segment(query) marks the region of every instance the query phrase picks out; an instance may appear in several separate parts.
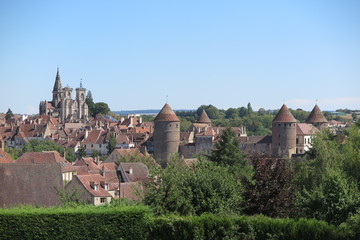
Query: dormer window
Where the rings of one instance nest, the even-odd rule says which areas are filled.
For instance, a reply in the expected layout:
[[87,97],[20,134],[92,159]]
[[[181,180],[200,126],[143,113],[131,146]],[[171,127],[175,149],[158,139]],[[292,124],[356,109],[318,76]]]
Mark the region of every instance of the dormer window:
[[94,185],[94,190],[97,191],[98,189],[98,185]]

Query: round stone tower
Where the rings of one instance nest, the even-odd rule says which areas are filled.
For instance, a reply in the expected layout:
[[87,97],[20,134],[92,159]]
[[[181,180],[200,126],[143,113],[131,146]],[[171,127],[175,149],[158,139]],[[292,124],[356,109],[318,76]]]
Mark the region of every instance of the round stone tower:
[[328,126],[328,122],[327,120],[321,111],[317,104],[315,106],[309,115],[305,122],[313,125],[320,130],[325,128]]
[[154,142],[154,155],[155,159],[161,160],[161,167],[165,168],[172,155],[178,152],[180,140],[180,121],[178,117],[177,117],[175,113],[168,104],[165,104],[161,111],[159,113],[154,120],[154,136],[153,134]]
[[284,103],[280,110],[275,117],[272,122],[272,149],[273,155],[278,157],[287,158],[291,157],[291,155],[296,153],[296,124],[297,120],[293,116],[285,104]]

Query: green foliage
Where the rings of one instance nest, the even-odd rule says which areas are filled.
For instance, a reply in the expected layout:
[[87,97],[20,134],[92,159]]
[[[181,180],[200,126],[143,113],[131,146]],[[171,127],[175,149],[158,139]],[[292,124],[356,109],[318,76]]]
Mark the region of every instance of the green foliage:
[[155,180],[147,183],[146,188],[144,203],[153,207],[157,213],[166,213],[173,212],[183,215],[209,213],[239,213],[242,200],[241,194],[242,190],[242,185],[233,175],[228,173],[227,168],[219,166],[207,161],[200,161],[190,167],[184,164],[182,160],[178,158],[173,158],[165,169],[158,169],[159,172],[154,172]]
[[8,110],[5,115],[5,119],[7,120],[13,117],[14,115],[11,109],[9,107]]
[[105,115],[109,113],[110,109],[106,103],[102,102],[97,102],[99,103],[95,103],[94,106],[93,111],[93,115],[91,116],[95,117],[97,114],[101,114]]
[[151,155],[144,155],[136,153],[132,155],[128,154],[127,154],[123,156],[118,159],[117,163],[124,162],[140,162],[146,165],[151,173],[153,168],[154,169],[159,167],[159,165]]
[[254,173],[250,181],[245,181],[245,187],[246,191],[244,195],[245,201],[244,208],[244,212],[251,215],[258,214],[263,214],[272,217],[288,217],[295,216],[297,212],[295,204],[295,188],[292,184],[293,172],[288,160],[272,159],[264,155],[254,154],[250,156],[250,160],[254,168]]
[[12,209],[0,209],[0,235],[2,239],[132,239],[152,239],[165,240],[210,239],[214,240],[221,239],[255,239],[259,240],[272,239],[326,240],[359,239],[360,233],[359,215],[354,216],[343,227],[336,227],[325,222],[309,219],[273,219],[259,215],[250,217],[244,216],[204,214],[200,216],[183,216],[169,215],[155,216],[149,208],[141,205],[123,206],[112,205],[99,207],[86,205],[79,205],[75,207],[71,206],[51,208],[44,208],[24,207]]
[[183,132],[187,131],[191,125],[192,123],[192,122],[183,117],[179,117],[180,119],[180,131]]
[[15,160],[19,158],[23,153],[23,152],[22,148],[13,148],[9,147],[11,148],[6,147],[5,149],[5,153],[6,151],[12,158],[13,159]]
[[247,166],[245,157],[243,153],[241,151],[239,147],[239,141],[235,133],[233,132],[231,128],[226,128],[223,132],[221,136],[219,141],[216,143],[215,148],[208,157],[209,159],[210,160],[219,164],[227,166],[227,165],[232,166],[238,166],[245,167]]
[[360,176],[359,145],[360,147],[359,128],[355,124],[345,135],[341,136],[332,135],[329,131],[322,131],[313,141],[313,148],[308,154],[306,159],[297,163],[295,169],[296,174],[295,183],[299,189],[297,196],[297,202],[302,216],[307,217],[314,217],[320,220],[330,221],[330,223],[339,224],[344,221],[360,207],[359,182]]
[[85,99],[85,101],[88,106],[89,114],[90,116],[94,116],[94,107],[95,103],[94,103],[91,91],[89,91],[88,90],[87,95]]
[[81,145],[75,153],[76,158],[79,159],[83,157],[86,157],[87,153],[86,155],[86,147],[83,145],[82,147]]
[[101,153],[97,150],[93,150],[92,154],[91,155],[92,158],[95,158],[101,156]]
[[22,148],[23,153],[28,152],[33,152],[52,151],[56,151],[60,153],[61,154],[63,154],[65,150],[64,148],[53,141],[49,140],[46,140],[32,139],[24,145],[23,150]]
[[117,140],[115,135],[113,132],[110,136],[110,137],[109,141],[107,145],[108,155],[112,153],[115,149],[117,144]]
[[66,149],[65,150],[65,159],[70,162],[74,162],[76,159],[76,155],[74,149],[70,148]]

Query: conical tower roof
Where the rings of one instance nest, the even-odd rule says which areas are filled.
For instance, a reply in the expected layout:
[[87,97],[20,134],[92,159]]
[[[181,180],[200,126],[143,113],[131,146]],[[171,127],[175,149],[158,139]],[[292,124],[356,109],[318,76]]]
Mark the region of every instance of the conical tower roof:
[[324,123],[328,122],[327,120],[321,111],[317,104],[315,106],[306,120],[306,123]]
[[164,106],[154,120],[155,121],[163,121],[176,122],[180,122],[179,118],[177,117],[175,113],[172,109],[169,104],[165,104]]
[[208,116],[206,112],[204,111],[206,110],[203,110],[200,116],[197,121],[197,123],[211,123],[211,121]]
[[53,91],[61,91],[62,89],[61,81],[60,79],[59,68],[57,68],[57,71],[56,78],[54,86]]
[[283,105],[273,120],[273,122],[297,122],[297,121],[291,113],[285,104],[283,104]]

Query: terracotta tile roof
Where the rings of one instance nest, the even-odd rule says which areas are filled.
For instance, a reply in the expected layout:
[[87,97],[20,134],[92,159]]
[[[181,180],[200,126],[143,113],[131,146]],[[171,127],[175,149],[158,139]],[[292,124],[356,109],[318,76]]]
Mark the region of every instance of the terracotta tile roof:
[[[90,194],[96,197],[111,197],[110,193],[101,186],[100,182],[106,182],[106,178],[99,174],[92,174],[90,175],[76,175],[72,178],[77,178],[80,182]],[[96,190],[91,186],[91,182],[98,186],[97,190]]]
[[298,123],[296,129],[296,134],[299,135],[313,135],[319,132],[319,130],[311,124],[309,123]]
[[132,200],[140,200],[142,197],[144,190],[142,183],[138,182],[127,182],[125,183],[121,183],[120,186],[120,198],[124,198]]
[[283,104],[283,105],[273,120],[273,122],[297,122],[297,121],[293,116],[285,104]]
[[197,119],[197,123],[211,123],[211,121],[206,112],[204,111],[206,110],[203,110],[198,120]]
[[94,130],[90,132],[89,131],[88,137],[82,142],[85,144],[103,144],[105,140],[106,136],[106,132],[102,130]]
[[179,118],[176,116],[175,112],[171,109],[170,105],[166,104],[164,106],[156,117],[155,116],[154,122],[159,121],[165,121],[176,122],[180,122]]
[[118,169],[121,173],[122,178],[122,182],[135,182],[140,181],[144,182],[149,180],[149,172],[147,167],[145,164],[138,162],[121,162],[119,165]]
[[83,175],[94,174],[98,174],[100,173],[100,169],[96,163],[95,163],[93,158],[89,157],[85,158],[83,158],[76,160],[73,164],[73,166],[77,166],[78,168],[77,175]]
[[46,151],[42,152],[27,152],[25,153],[15,161],[18,163],[24,163],[47,164],[58,163],[62,166],[61,167],[62,172],[67,172],[77,170],[72,165],[57,152],[55,151]]
[[315,106],[308,117],[305,122],[308,123],[325,123],[329,122],[327,120],[321,111],[317,104]]
[[119,144],[129,144],[130,142],[130,141],[127,135],[121,134],[119,135],[118,135],[116,139],[118,145]]
[[143,155],[139,150],[138,148],[130,148],[126,149],[117,149],[113,150],[115,151],[121,156],[131,155],[132,156],[137,154],[142,155]]
[[0,164],[0,181],[2,186],[0,189],[0,206],[8,206],[6,207],[23,204],[42,206],[60,205],[61,203],[57,193],[56,189],[63,190],[63,183],[60,164],[21,164],[16,163],[12,164]]
[[0,149],[0,163],[15,163],[15,162],[8,153],[7,154],[4,150]]

